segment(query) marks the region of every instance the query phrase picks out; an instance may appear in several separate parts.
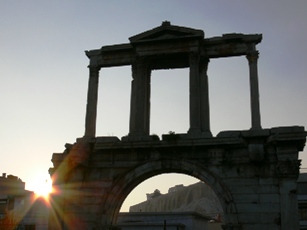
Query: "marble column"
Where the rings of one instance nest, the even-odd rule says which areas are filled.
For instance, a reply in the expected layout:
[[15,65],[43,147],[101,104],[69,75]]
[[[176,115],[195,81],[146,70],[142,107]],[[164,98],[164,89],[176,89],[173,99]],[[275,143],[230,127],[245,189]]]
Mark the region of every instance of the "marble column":
[[89,80],[88,84],[87,105],[86,110],[85,131],[85,137],[95,137],[96,133],[96,126],[97,106],[98,90],[99,76],[99,72],[100,68],[96,66],[90,66],[89,69]]
[[130,119],[130,127],[129,136],[140,137],[145,136],[149,136],[150,128],[150,75],[151,71],[146,60],[143,58],[138,58],[132,65],[132,77],[133,77],[131,89],[131,96]]
[[210,135],[211,137],[210,124],[210,117],[209,98],[208,78],[207,71],[209,62],[209,58],[201,58],[200,61],[200,99],[201,125],[201,129],[202,133],[205,133]]
[[250,85],[250,90],[251,110],[251,129],[261,129],[260,113],[259,102],[258,78],[257,61],[258,61],[259,53],[256,49],[252,51],[248,52],[246,56],[248,60],[249,64]]
[[201,107],[200,86],[201,82],[200,80],[199,59],[199,55],[197,52],[193,52],[189,54],[189,65],[190,63],[189,81],[190,87],[189,85],[190,102],[189,106],[190,110],[190,128],[188,132],[190,134],[200,134],[201,132]]

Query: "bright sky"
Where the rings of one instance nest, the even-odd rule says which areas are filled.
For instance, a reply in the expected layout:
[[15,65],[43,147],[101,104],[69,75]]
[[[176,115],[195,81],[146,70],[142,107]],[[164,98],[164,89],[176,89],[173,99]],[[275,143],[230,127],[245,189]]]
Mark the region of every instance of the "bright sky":
[[[16,175],[26,182],[26,189],[34,190],[36,179],[43,183],[49,178],[48,169],[51,165],[52,152],[63,153],[65,143],[73,143],[77,137],[83,137],[88,76],[88,58],[84,55],[85,50],[97,49],[102,46],[128,42],[129,37],[158,26],[166,19],[173,24],[205,30],[205,37],[219,36],[225,33],[263,33],[263,41],[258,46],[260,56],[258,64],[261,118],[263,128],[298,125],[307,126],[307,32],[306,28],[307,14],[307,0],[290,1],[286,0],[247,1],[199,0],[179,0],[89,1],[72,0],[62,1],[13,1],[0,0],[0,90],[1,94],[0,133],[1,172]],[[212,60],[209,65],[209,83],[211,126],[214,135],[223,130],[238,130],[250,128],[250,117],[248,65],[245,57]],[[182,70],[154,71],[152,75],[152,95],[151,132],[160,135],[169,131],[186,132],[188,128],[188,69]],[[131,71],[129,66],[120,68],[102,69],[100,79],[97,124],[97,136],[110,135],[121,137],[128,133]],[[141,191],[143,197],[157,188],[164,192],[171,186],[168,182],[158,186],[154,182]],[[302,167],[307,167],[307,157],[301,153]]]

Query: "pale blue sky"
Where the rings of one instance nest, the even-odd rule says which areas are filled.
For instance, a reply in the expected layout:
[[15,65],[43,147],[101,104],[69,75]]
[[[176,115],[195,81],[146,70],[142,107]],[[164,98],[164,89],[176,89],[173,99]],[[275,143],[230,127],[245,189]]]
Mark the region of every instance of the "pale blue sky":
[[[263,33],[263,41],[258,46],[260,53],[258,69],[259,75],[260,102],[262,125],[265,128],[296,125],[307,126],[307,32],[306,28],[307,14],[307,0],[268,0],[264,1],[222,0],[206,1],[184,0],[86,1],[69,0],[65,1],[16,1],[0,0],[0,90],[1,94],[0,133],[1,172],[16,175],[26,182],[28,189],[33,189],[32,180],[39,175],[42,181],[48,178],[48,168],[52,166],[50,161],[53,152],[63,152],[65,143],[72,143],[84,134],[84,126],[88,73],[88,60],[84,53],[85,50],[97,49],[102,46],[128,42],[129,37],[158,26],[165,20],[169,20],[172,24],[204,30],[206,37],[220,36],[224,33]],[[212,131],[215,135],[222,130],[250,128],[250,118],[248,65],[245,57],[212,60],[209,65],[209,87]],[[162,134],[171,130],[178,133],[188,131],[188,69],[182,70],[154,71],[152,75],[152,94],[151,133]],[[130,67],[102,69],[100,79],[97,124],[97,135],[114,135],[120,137],[128,133],[130,86],[131,76]],[[307,166],[307,157],[301,154],[303,168]],[[143,194],[153,191],[156,184],[152,188],[148,186],[148,191],[142,190]]]

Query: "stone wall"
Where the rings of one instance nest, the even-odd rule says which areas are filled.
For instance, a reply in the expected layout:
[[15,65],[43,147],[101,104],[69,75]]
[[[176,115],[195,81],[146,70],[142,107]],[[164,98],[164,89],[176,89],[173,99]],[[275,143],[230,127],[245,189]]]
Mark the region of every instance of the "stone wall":
[[[116,224],[117,218],[121,205],[132,190],[143,181],[153,176],[168,172],[181,173],[195,177],[207,183],[211,187],[218,198],[224,214],[225,229],[239,229],[243,230],[264,229],[276,230],[291,229],[298,229],[298,220],[296,192],[296,181],[299,174],[299,167],[298,152],[304,148],[306,133],[303,127],[284,127],[254,131],[242,131],[222,132],[217,137],[209,138],[190,139],[184,135],[159,140],[145,141],[121,141],[114,137],[103,137],[92,139],[88,142],[81,138],[73,147],[67,145],[68,149],[62,154],[53,154],[54,168],[50,170],[54,178],[54,186],[60,191],[53,199],[54,207],[58,207],[65,212],[55,210],[53,218],[58,219],[62,229],[72,229],[77,226],[83,226],[87,229],[106,227],[110,229]],[[85,161],[77,161],[83,159],[85,151],[90,151]]]

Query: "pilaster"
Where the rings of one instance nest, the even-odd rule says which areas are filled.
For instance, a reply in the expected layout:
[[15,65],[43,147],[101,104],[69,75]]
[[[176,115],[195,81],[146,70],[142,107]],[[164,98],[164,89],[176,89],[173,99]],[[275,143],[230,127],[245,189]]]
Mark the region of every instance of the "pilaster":
[[[298,159],[298,154],[300,147],[299,148],[300,143],[297,142],[298,136],[294,137],[296,138],[291,137],[295,133],[282,133],[282,128],[279,128],[280,132],[277,134],[276,141],[276,153],[277,157],[276,168],[276,173],[279,179],[280,210],[281,230],[285,230],[289,229],[298,230],[299,228],[298,210],[297,193],[297,181],[299,174],[300,164],[301,160]],[[306,133],[301,132],[302,136],[305,140]],[[292,143],[288,142],[290,138],[292,139]],[[287,135],[288,136],[288,140],[284,137]]]
[[286,230],[290,229],[295,230],[299,230],[298,208],[297,197],[297,183],[295,179],[285,178],[284,178],[280,180],[279,190],[280,196],[280,200],[281,222],[281,230]]

